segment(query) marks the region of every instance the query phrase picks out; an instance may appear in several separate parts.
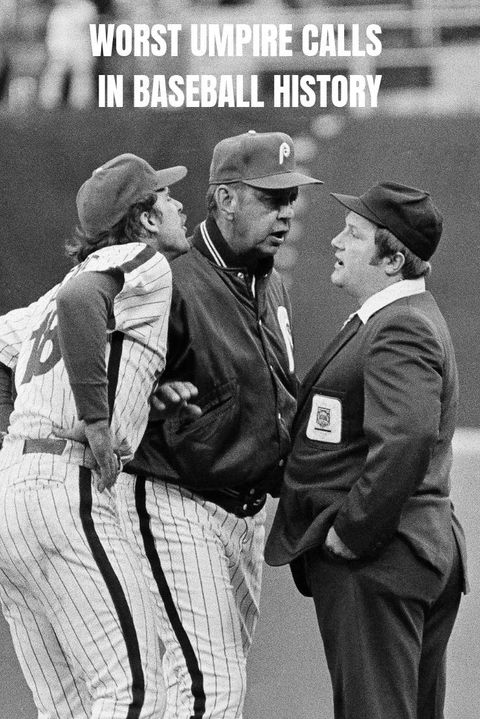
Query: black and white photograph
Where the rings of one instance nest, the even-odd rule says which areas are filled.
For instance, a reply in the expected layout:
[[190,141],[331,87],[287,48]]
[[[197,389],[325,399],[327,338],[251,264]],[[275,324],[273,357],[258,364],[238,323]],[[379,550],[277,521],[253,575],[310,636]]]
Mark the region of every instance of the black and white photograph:
[[0,209],[2,240],[0,301],[0,719],[478,719],[480,712],[480,532],[480,236],[480,4],[472,0],[2,0],[0,11]]

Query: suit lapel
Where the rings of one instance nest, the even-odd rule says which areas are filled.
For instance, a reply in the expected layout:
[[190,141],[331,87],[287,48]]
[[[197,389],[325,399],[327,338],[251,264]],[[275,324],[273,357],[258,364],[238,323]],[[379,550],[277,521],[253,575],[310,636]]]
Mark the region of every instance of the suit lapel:
[[328,345],[319,359],[311,368],[301,385],[297,407],[297,418],[309,396],[313,386],[324,369],[333,358],[342,348],[356,333],[362,324],[363,324],[358,315],[354,315]]

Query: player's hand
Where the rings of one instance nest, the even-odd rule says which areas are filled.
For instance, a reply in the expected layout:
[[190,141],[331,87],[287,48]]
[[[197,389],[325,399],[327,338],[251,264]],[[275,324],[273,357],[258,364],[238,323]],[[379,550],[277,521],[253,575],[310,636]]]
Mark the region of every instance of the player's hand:
[[96,465],[93,475],[93,480],[98,491],[102,492],[105,488],[109,488],[114,484],[121,466],[118,455],[114,450],[111,432],[107,421],[104,420],[87,425],[84,420],[77,420],[72,428],[63,428],[55,425],[52,431],[57,437],[78,442],[89,446],[95,459]]
[[326,538],[325,542],[325,546],[328,551],[344,559],[356,559],[357,555],[348,548],[343,542],[338,535],[332,525],[329,531]]
[[177,381],[170,381],[158,385],[151,400],[151,419],[166,419],[177,415],[184,424],[190,422],[202,415],[202,409],[198,406],[190,401],[198,396],[198,390],[191,382]]
[[92,474],[94,483],[98,491],[101,492],[112,487],[116,480],[122,466],[118,453],[114,450],[112,434],[107,420],[101,420],[89,424],[85,422],[84,427],[86,439],[94,457],[97,465],[96,470]]
[[[115,479],[110,483],[104,483],[100,481],[102,474],[101,466],[90,442],[91,435],[96,442],[101,444],[103,435],[97,439],[97,435],[94,424],[90,424],[87,431],[87,425],[84,420],[77,420],[71,428],[63,428],[57,425],[53,426],[52,431],[54,435],[60,438],[75,441],[88,446],[91,450],[96,462],[95,472],[100,473],[100,479],[94,474],[94,481],[97,488],[100,492],[105,488],[112,486],[115,481],[119,471],[121,471],[122,465],[129,461],[132,457],[128,444],[123,440],[118,447],[112,444],[111,432],[109,435],[105,446],[108,453],[113,446],[113,452],[116,458],[116,472]],[[106,435],[106,429],[102,430]]]

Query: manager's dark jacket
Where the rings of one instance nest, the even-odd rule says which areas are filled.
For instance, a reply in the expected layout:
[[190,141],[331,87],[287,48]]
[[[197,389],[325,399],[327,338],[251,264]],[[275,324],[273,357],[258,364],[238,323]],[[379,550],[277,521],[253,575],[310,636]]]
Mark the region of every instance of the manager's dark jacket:
[[356,318],[334,339],[303,382],[293,431],[294,445],[286,470],[283,490],[266,549],[266,560],[271,566],[290,563],[297,586],[304,595],[310,594],[303,558],[308,549],[321,547],[332,523],[340,538],[360,558],[376,557],[395,537],[402,537],[420,560],[426,562],[440,575],[448,570],[452,554],[452,525],[464,564],[465,544],[462,530],[454,516],[449,494],[453,436],[458,399],[458,382],[454,353],[446,323],[430,292],[421,292],[395,301],[376,312],[364,325]]

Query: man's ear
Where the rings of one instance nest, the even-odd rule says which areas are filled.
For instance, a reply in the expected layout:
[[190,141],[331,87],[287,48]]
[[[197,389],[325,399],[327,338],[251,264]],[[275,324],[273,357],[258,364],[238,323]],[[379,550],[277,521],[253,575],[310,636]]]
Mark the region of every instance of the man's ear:
[[238,206],[238,192],[230,185],[224,184],[218,186],[215,191],[215,197],[217,204],[218,212],[222,214],[227,220],[232,221]]
[[157,228],[156,219],[154,213],[145,210],[140,214],[139,218],[140,222],[145,229],[149,232],[156,232]]
[[397,252],[389,258],[385,258],[387,264],[384,265],[386,274],[390,276],[394,276],[400,273],[405,263],[405,255],[401,252]]

